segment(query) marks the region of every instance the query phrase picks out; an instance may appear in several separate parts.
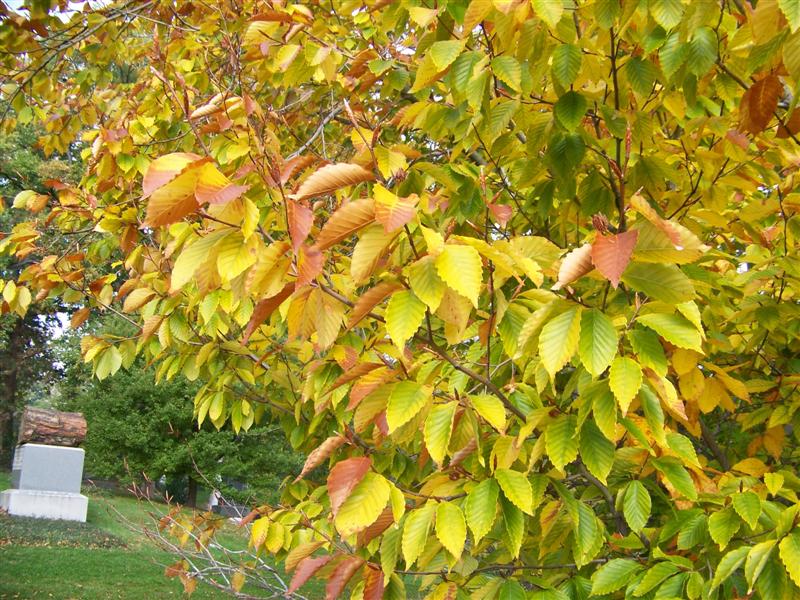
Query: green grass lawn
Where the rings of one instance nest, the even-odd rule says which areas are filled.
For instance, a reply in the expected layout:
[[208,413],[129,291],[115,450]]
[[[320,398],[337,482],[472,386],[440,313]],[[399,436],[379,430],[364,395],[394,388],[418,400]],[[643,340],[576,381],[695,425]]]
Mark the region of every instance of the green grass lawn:
[[[178,560],[126,525],[120,515],[134,524],[152,524],[152,505],[141,503],[133,498],[90,492],[89,511],[86,524],[0,516],[0,598],[103,599],[134,599],[184,597],[183,587],[178,578],[165,578],[164,567]],[[225,545],[240,549],[246,547],[246,535],[233,526],[227,527],[221,537]],[[200,583],[192,597],[202,599],[231,598],[227,594]],[[305,590],[309,599],[322,597],[321,585]],[[8,487],[9,473],[0,472],[0,491]],[[156,510],[166,512],[166,505],[155,505]],[[246,586],[243,592],[257,593]]]

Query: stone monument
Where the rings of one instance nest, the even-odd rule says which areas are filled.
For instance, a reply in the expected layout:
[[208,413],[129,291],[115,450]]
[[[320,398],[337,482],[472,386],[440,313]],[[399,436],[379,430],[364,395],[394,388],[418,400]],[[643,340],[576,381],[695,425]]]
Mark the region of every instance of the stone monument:
[[84,450],[78,447],[86,437],[86,421],[81,413],[68,413],[46,409],[26,408],[23,414],[18,441],[13,460],[10,489],[0,492],[0,507],[12,515],[85,522],[88,508],[88,498],[80,493],[83,470]]

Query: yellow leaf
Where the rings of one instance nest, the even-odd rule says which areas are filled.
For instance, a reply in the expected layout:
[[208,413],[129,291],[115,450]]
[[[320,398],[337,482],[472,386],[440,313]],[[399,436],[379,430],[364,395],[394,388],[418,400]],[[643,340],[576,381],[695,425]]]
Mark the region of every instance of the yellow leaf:
[[301,200],[330,193],[342,188],[367,181],[372,181],[375,177],[373,173],[356,164],[344,163],[336,163],[324,166],[315,172],[304,181],[295,193],[289,196],[295,200]]
[[539,352],[542,363],[551,378],[555,378],[556,373],[562,369],[577,351],[580,337],[581,315],[581,307],[574,307],[552,319],[543,327],[539,336]]
[[631,358],[619,356],[612,362],[610,370],[609,383],[611,389],[617,401],[623,416],[626,414],[631,402],[639,392],[643,379],[641,366]]
[[447,244],[440,255],[436,257],[436,266],[441,279],[453,290],[470,300],[477,309],[480,289],[482,281],[482,263],[479,253],[473,248],[469,246]]
[[461,509],[455,504],[451,502],[440,502],[437,507],[435,528],[436,536],[448,552],[456,559],[460,558],[463,551],[466,539],[466,523]]
[[151,289],[147,288],[138,288],[129,294],[126,298],[123,305],[123,312],[130,313],[140,308],[146,304],[155,296],[155,292]]

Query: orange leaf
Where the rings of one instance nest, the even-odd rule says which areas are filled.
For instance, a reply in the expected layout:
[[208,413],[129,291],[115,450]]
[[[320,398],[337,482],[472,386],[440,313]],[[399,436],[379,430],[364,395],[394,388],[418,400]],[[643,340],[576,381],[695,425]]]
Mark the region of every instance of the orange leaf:
[[382,363],[368,362],[357,364],[357,365],[345,371],[341,376],[336,379],[327,391],[329,393],[341,386],[370,372],[382,366]]
[[358,546],[364,547],[372,540],[380,535],[394,523],[394,518],[391,506],[387,506],[375,522],[364,530],[358,535]]
[[630,199],[630,205],[633,208],[664,233],[676,248],[683,248],[683,243],[681,233],[675,225],[670,221],[661,217],[645,198],[636,192]]
[[384,588],[384,576],[382,570],[366,566],[364,572],[364,587],[363,600],[380,600],[383,598]]
[[294,290],[294,285],[288,282],[277,295],[261,300],[255,307],[247,326],[242,340],[242,344],[246,344],[254,331],[259,326],[268,318],[270,314],[280,306],[284,300],[290,296]]
[[199,205],[194,193],[197,179],[195,163],[192,167],[165,185],[153,191],[149,198],[145,224],[154,227],[171,224],[196,211]]
[[202,160],[207,160],[199,155],[192,153],[172,153],[159,157],[150,163],[144,176],[142,185],[143,189],[143,198],[150,196],[154,191],[162,187],[177,177],[189,167]]
[[777,75],[771,74],[754,83],[743,95],[741,101],[742,107],[746,102],[746,120],[743,124],[744,128],[751,133],[758,133],[766,129],[773,116],[784,88]]
[[326,586],[326,600],[336,600],[340,595],[351,578],[364,562],[362,558],[355,556],[349,556],[342,561],[334,570],[328,578]]
[[622,274],[629,263],[639,234],[635,229],[621,233],[609,235],[599,235],[592,245],[592,262],[599,272],[611,282],[612,286],[616,289]]
[[324,225],[317,238],[316,246],[323,250],[328,248],[340,242],[375,220],[375,201],[371,198],[365,198],[346,203],[337,209],[330,217]]
[[558,290],[581,277],[593,269],[592,260],[592,245],[587,243],[567,254],[562,261],[559,271],[557,283],[553,286],[552,290]]
[[314,247],[306,246],[302,246],[299,253],[297,266],[298,276],[296,282],[296,289],[308,285],[322,273],[325,260],[324,254]]
[[316,162],[317,158],[312,155],[300,155],[292,158],[285,163],[281,169],[279,176],[281,184],[285,184],[296,172],[305,168]]
[[224,204],[241,196],[250,187],[234,184],[214,166],[210,164],[205,164],[199,172],[199,176],[195,190],[195,197],[200,204]]
[[336,464],[331,470],[327,480],[328,494],[330,499],[332,512],[335,517],[339,509],[355,487],[364,477],[371,467],[372,461],[370,457],[354,457],[342,461]]
[[313,212],[307,207],[295,202],[287,200],[288,226],[294,250],[297,251],[309,235],[313,224]]
[[349,330],[361,321],[378,304],[387,297],[394,291],[402,287],[399,283],[393,282],[381,282],[360,296],[353,307],[350,318],[345,329]]
[[376,179],[373,173],[356,164],[344,163],[336,163],[323,166],[304,181],[296,192],[290,197],[296,200],[301,200],[333,192],[344,187]]
[[327,555],[316,557],[308,557],[304,559],[298,564],[287,591],[287,596],[295,592],[311,578],[316,572],[330,561],[332,557]]
[[84,307],[73,314],[71,318],[71,329],[77,329],[82,324],[86,321],[90,314],[90,307]]
[[384,232],[389,233],[399,229],[411,221],[415,214],[418,197],[414,195],[404,198],[398,197],[388,190],[377,184],[374,190],[376,199],[375,206],[375,219],[384,226]]
[[341,435],[336,435],[328,438],[309,454],[300,473],[294,481],[298,481],[332,455],[332,453],[347,440]]
[[492,203],[488,203],[488,207],[492,215],[501,227],[505,227],[507,223],[513,215],[513,210],[511,206]]

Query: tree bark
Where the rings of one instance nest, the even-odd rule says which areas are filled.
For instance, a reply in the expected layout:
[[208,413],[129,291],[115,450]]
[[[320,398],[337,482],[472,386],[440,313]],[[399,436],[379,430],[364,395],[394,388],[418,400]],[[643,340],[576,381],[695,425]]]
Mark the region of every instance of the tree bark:
[[190,476],[188,479],[188,483],[187,498],[186,505],[190,507],[195,508],[197,504],[197,500],[198,486],[197,482]]
[[86,437],[87,426],[86,421],[81,413],[73,413],[27,407],[23,413],[20,425],[18,444],[31,443],[41,443],[50,445],[71,447],[80,445]]

